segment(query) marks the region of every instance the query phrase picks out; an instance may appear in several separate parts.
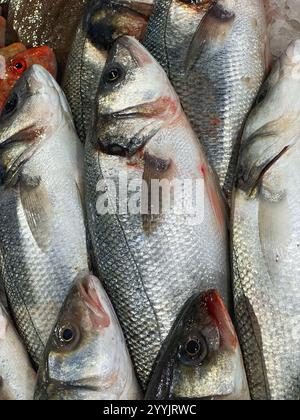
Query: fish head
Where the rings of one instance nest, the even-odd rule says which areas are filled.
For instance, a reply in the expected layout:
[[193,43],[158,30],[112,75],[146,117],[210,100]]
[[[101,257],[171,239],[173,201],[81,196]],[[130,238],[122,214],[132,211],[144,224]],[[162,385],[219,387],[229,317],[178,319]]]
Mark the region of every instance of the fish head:
[[296,143],[299,137],[300,123],[300,39],[293,42],[282,56],[276,63],[269,77],[264,84],[256,101],[254,108],[247,121],[244,131],[242,142],[237,185],[245,193],[250,197],[256,197],[260,183],[264,176],[282,156],[287,154]]
[[212,290],[193,297],[185,306],[162,349],[161,355],[149,386],[147,399],[203,399],[213,400],[248,399],[249,393],[242,357],[236,333],[226,308],[218,292]]
[[120,367],[126,372],[126,364],[123,358],[124,339],[121,333],[120,327],[113,311],[111,304],[98,279],[90,275],[82,275],[75,283],[64,305],[46,348],[43,361],[40,367],[37,391],[39,399],[77,399],[80,395],[80,399],[84,399],[89,394],[95,395],[102,388],[108,392],[118,381]]
[[38,65],[34,65],[29,68],[17,82],[0,116],[0,163],[2,178],[5,184],[9,184],[18,174],[21,167],[29,160],[33,153],[44,139],[49,138],[63,123],[63,119],[68,111],[68,107],[63,94],[54,79],[47,70]]
[[139,0],[94,0],[90,2],[83,20],[83,27],[89,39],[97,49],[107,51],[111,48],[114,41],[119,37],[123,35],[128,35],[136,37],[138,39],[142,39],[146,29],[148,20],[153,10],[153,2],[148,0],[143,1]]
[[169,124],[181,114],[181,108],[179,100],[172,87],[164,71],[141,44],[133,38],[125,36],[116,41],[110,54],[102,76],[96,102],[97,109],[95,114],[94,137],[91,142],[95,148],[110,155],[127,156],[133,156],[163,127]]
[[5,70],[1,78],[1,87],[0,110],[2,110],[13,88],[17,81],[32,65],[37,64],[43,66],[55,78],[57,74],[57,64],[55,55],[52,49],[47,46],[38,47],[26,50],[22,44],[15,44],[11,48],[7,48],[6,55]]

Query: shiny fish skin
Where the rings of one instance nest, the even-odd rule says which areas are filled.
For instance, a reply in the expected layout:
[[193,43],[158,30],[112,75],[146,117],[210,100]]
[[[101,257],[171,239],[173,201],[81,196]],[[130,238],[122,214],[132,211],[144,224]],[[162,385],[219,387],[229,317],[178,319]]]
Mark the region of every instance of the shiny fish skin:
[[233,324],[221,298],[217,291],[211,290],[194,296],[186,303],[163,346],[146,395],[146,400],[178,400],[182,399],[221,400],[249,400],[250,396],[240,347]]
[[[66,300],[59,315],[58,320],[49,340],[40,369],[35,396],[35,400],[134,400],[141,399],[141,392],[137,382],[123,334],[113,308],[99,280],[91,275],[84,275],[77,279]],[[70,339],[64,340],[64,331],[68,331]]]
[[235,170],[241,129],[265,75],[266,61],[266,23],[264,9],[262,0],[243,1],[221,0],[217,2],[210,0],[189,4],[182,0],[157,0],[155,10],[150,20],[144,44],[166,71],[181,100],[184,109],[201,143],[204,147],[212,166],[216,171],[225,194],[230,196]]
[[298,177],[300,158],[300,101],[299,97],[300,83],[300,40],[289,47],[287,51],[278,62],[260,94],[257,106],[247,122],[243,139],[238,180],[234,206],[233,231],[234,290],[236,314],[240,339],[248,375],[250,389],[253,399],[262,400],[298,400],[300,393],[300,302],[299,279],[300,256],[299,252],[300,218],[300,194]]
[[144,35],[144,31],[147,23],[148,16],[152,10],[150,0],[146,0],[142,1],[138,0],[133,1],[129,0],[92,0],[88,6],[82,20],[79,25],[71,50],[66,70],[63,86],[73,114],[76,128],[82,142],[85,142],[93,118],[94,102],[101,75],[107,59],[107,52],[114,40],[121,35],[126,34],[131,34],[138,38]]
[[12,322],[0,301],[0,401],[7,400],[31,400],[33,399],[36,375],[31,365],[25,349],[19,337],[16,332]]
[[38,363],[62,303],[77,274],[88,268],[83,209],[82,204],[82,177],[83,155],[82,147],[76,134],[68,105],[62,91],[50,74],[42,67],[33,65],[18,82],[2,113],[0,121],[1,169],[0,218],[0,246],[1,276],[18,329],[34,362]]
[[[97,115],[93,132],[86,145],[86,174],[88,221],[99,274],[107,289],[120,319],[139,378],[143,386],[147,384],[152,367],[159,350],[182,306],[195,291],[217,286],[228,305],[230,291],[228,273],[227,232],[222,200],[204,154],[181,108],[179,100],[161,67],[137,41],[129,37],[122,37],[115,45],[108,60],[97,99]],[[119,177],[126,176],[130,180],[145,181],[149,184],[151,180],[160,178],[173,179],[178,177],[180,183],[185,179],[205,180],[205,192],[201,198],[204,208],[204,222],[198,216],[194,220],[188,215],[176,215],[171,211],[152,220],[146,216],[127,214],[101,216],[97,210],[99,195],[97,189],[98,181],[103,180],[105,184],[110,178],[119,188]],[[115,84],[106,81],[110,71],[115,68],[122,69],[121,81]]]

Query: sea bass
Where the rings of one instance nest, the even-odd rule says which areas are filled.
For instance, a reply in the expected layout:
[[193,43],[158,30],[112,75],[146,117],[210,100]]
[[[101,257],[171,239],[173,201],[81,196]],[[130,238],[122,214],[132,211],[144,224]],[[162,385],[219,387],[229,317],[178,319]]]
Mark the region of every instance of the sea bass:
[[233,228],[233,251],[234,273],[235,305],[241,343],[244,354],[252,399],[299,399],[300,391],[300,293],[299,285],[300,273],[300,185],[298,177],[300,160],[300,40],[289,46],[287,51],[277,63],[257,100],[257,105],[247,122],[243,138],[241,158],[234,205]]
[[0,400],[33,400],[36,375],[31,365],[25,349],[19,337],[16,332],[12,322],[0,301]]
[[146,399],[151,400],[189,399],[222,400],[249,400],[250,396],[241,351],[234,327],[226,308],[218,292],[211,290],[192,297],[187,303],[175,323],[169,336],[163,346],[147,392]]
[[18,329],[34,361],[38,363],[61,306],[77,274],[88,269],[84,222],[82,177],[83,155],[82,147],[76,134],[68,105],[62,91],[50,74],[40,66],[34,64],[17,83],[13,92],[6,104],[0,119],[0,161],[1,175],[0,198],[0,248],[1,276]]
[[[3,55],[0,49],[0,54],[4,58],[6,53],[5,66],[0,74],[0,112],[1,112],[13,88],[17,81],[30,66],[37,64],[42,66],[51,73],[54,78],[57,74],[57,64],[55,55],[52,49],[46,46],[39,47],[26,50],[24,46],[22,50],[23,44],[15,44],[12,46],[7,48]],[[11,55],[14,50],[17,54]],[[6,56],[8,52],[10,56]]]
[[107,57],[107,53],[115,39],[122,35],[131,35],[141,39],[144,35],[149,15],[152,11],[151,0],[92,0],[89,5],[79,26],[71,51],[66,70],[64,82],[64,88],[74,116],[75,125],[79,134],[80,139],[85,142],[93,117],[94,104],[95,98],[102,72],[106,62]]
[[179,0],[156,0],[154,12],[150,20],[144,44],[163,67],[180,97],[182,104],[195,132],[205,149],[210,163],[217,173],[224,192],[229,196],[231,191],[239,146],[239,138],[243,124],[264,78],[266,67],[266,19],[262,0],[218,0],[191,1]]
[[141,398],[141,393],[135,375],[122,331],[112,306],[99,280],[91,275],[86,275],[77,279],[64,304],[55,327],[48,342],[43,361],[40,368],[35,398],[39,400],[135,400]]
[[228,275],[227,234],[224,205],[214,175],[181,107],[179,100],[163,70],[138,41],[130,37],[122,37],[113,47],[103,74],[97,99],[95,124],[86,146],[86,170],[87,198],[89,228],[98,269],[120,318],[139,377],[143,385],[147,383],[153,364],[163,342],[184,303],[196,291],[217,287],[228,305],[230,292]]

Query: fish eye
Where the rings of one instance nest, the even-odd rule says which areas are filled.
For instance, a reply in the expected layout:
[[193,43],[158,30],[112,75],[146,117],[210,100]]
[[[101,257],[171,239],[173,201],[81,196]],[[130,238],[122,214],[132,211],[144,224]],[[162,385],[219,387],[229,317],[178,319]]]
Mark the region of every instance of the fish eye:
[[17,94],[13,93],[9,98],[7,101],[5,106],[2,112],[3,115],[7,115],[10,114],[16,110],[18,103],[18,98]]
[[27,67],[26,62],[24,60],[20,59],[16,59],[12,61],[12,66],[13,70],[20,74],[21,74],[26,71]]
[[106,70],[103,77],[105,82],[106,83],[110,83],[110,84],[118,82],[123,76],[123,68],[122,70],[120,66],[116,66]]
[[184,344],[180,346],[179,351],[178,357],[181,362],[187,365],[201,364],[206,358],[208,354],[208,347],[205,339],[201,336],[197,337],[190,337]]
[[76,339],[76,331],[74,327],[70,325],[65,325],[60,328],[59,327],[58,336],[60,343],[64,344],[64,345],[73,343]]

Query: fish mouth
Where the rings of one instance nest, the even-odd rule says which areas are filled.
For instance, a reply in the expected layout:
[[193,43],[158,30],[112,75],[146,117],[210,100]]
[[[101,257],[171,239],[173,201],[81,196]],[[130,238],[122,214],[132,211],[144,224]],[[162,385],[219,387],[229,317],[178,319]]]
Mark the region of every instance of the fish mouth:
[[57,396],[60,396],[74,393],[83,391],[84,392],[91,392],[95,393],[100,392],[101,388],[99,385],[99,381],[101,381],[101,378],[97,376],[89,378],[72,381],[66,381],[66,382],[50,379],[42,385],[36,393],[35,397],[42,400],[53,399]]

